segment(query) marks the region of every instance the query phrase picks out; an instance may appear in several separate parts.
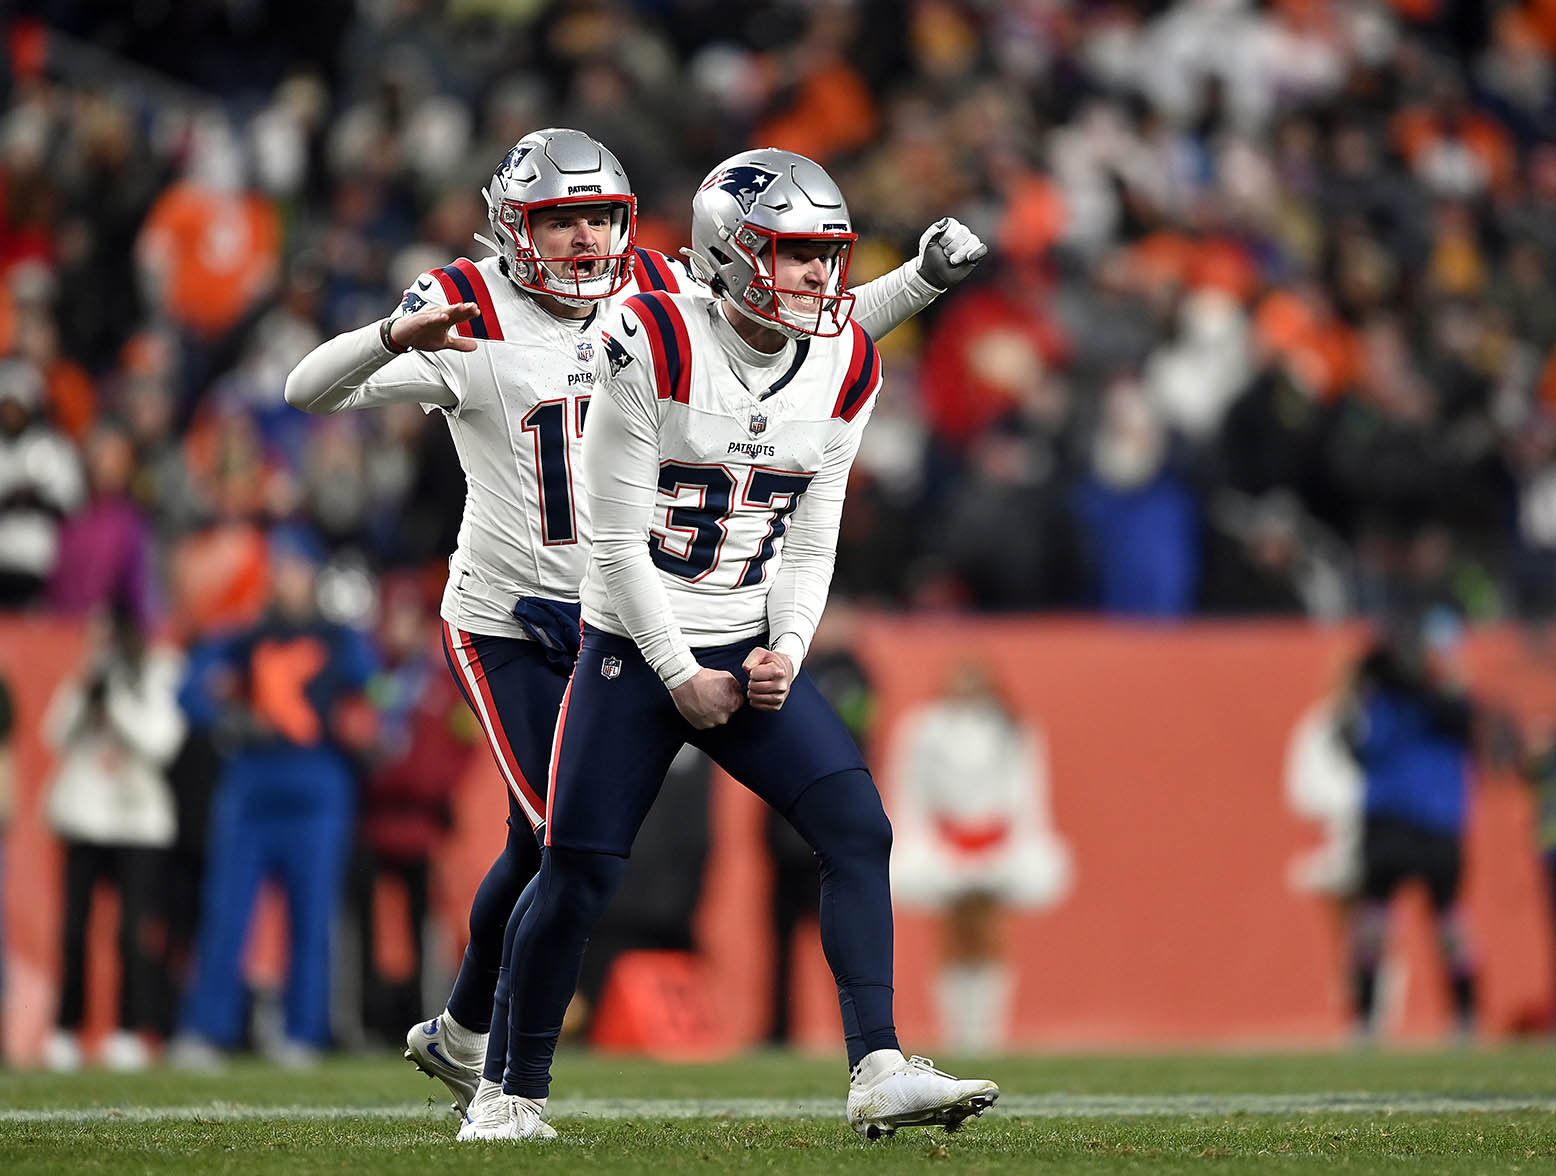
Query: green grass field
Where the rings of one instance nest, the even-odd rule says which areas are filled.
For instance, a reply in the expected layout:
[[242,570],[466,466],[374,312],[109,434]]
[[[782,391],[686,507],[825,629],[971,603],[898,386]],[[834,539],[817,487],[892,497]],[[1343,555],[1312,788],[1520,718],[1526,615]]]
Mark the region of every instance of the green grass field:
[[1005,1091],[998,1106],[954,1135],[919,1129],[872,1145],[857,1139],[842,1121],[843,1081],[838,1063],[768,1053],[718,1065],[674,1066],[580,1054],[560,1058],[550,1115],[562,1139],[538,1145],[452,1143],[457,1122],[438,1086],[395,1058],[347,1058],[299,1075],[243,1062],[218,1075],[0,1072],[0,1172],[316,1173],[527,1172],[1061,1173],[1066,1172],[1556,1172],[1556,1049],[1546,1045],[1490,1051],[1277,1055],[1180,1055],[1011,1058],[971,1066],[941,1058],[952,1069],[994,1077]]

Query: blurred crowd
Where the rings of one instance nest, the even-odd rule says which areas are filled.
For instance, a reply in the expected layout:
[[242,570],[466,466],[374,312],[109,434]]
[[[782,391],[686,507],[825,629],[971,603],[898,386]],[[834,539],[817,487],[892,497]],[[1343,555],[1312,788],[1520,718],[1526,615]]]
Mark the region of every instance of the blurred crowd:
[[462,3],[380,0],[129,6],[22,0],[6,27],[0,164],[0,607],[83,614],[118,600],[183,641],[257,618],[265,600],[266,528],[280,521],[309,525],[327,545],[326,606],[343,619],[370,621],[383,572],[437,568],[454,544],[463,486],[442,424],[410,408],[322,420],[289,411],[280,395],[286,371],[321,338],[386,314],[418,271],[470,251],[485,214],[476,191],[511,142],[538,125],[573,125],[597,135],[622,157],[642,202],[640,241],[672,252],[685,242],[689,194],[712,161],[755,142],[809,153],[840,176],[864,236],[854,280],[896,265],[936,216],[956,214],[994,245],[978,279],[884,342],[889,388],[857,466],[838,566],[839,591],[885,605],[987,610],[1082,609],[1161,618],[1199,613],[1353,615],[1402,599],[1450,599],[1472,618],[1542,614],[1556,605],[1556,294],[1547,276],[1556,246],[1556,5],[1544,0],[1018,0],[805,0],[734,6],[707,0]]

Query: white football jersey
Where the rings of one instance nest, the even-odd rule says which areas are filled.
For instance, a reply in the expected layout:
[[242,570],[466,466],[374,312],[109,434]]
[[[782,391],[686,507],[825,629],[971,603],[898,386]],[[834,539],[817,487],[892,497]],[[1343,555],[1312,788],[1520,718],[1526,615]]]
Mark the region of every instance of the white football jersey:
[[[410,313],[430,304],[475,303],[482,313],[457,328],[459,334],[482,341],[476,351],[413,352],[385,361],[374,326],[326,343],[320,353],[362,334],[358,347],[370,352],[361,365],[370,372],[331,411],[407,401],[443,411],[466,478],[467,496],[440,613],[452,626],[481,635],[526,637],[511,611],[520,596],[576,601],[588,550],[588,506],[577,477],[581,439],[594,382],[601,326],[613,307],[640,290],[678,290],[694,284],[682,265],[654,251],[638,248],[633,283],[583,320],[564,320],[549,313],[505,278],[495,257],[476,262],[464,259],[421,275],[404,294],[400,307]],[[351,366],[351,356],[341,356],[335,366]]]
[[751,350],[724,319],[719,300],[703,286],[678,295],[651,293],[630,297],[611,317],[602,337],[595,416],[584,445],[594,530],[593,549],[581,595],[585,622],[633,639],[672,689],[696,672],[690,649],[723,645],[763,633],[799,663],[815,631],[829,586],[847,476],[882,378],[879,355],[868,333],[854,322],[839,337],[792,340],[772,358]]

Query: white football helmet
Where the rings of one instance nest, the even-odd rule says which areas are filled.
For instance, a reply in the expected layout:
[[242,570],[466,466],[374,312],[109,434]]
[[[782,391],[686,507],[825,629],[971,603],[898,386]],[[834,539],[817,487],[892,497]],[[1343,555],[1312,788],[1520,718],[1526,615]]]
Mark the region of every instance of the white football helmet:
[[[804,336],[835,337],[846,329],[856,297],[847,291],[847,274],[856,237],[843,194],[821,166],[802,155],[770,147],[741,152],[715,167],[699,187],[692,204],[692,256],[703,277],[727,296],[741,313],[794,339]],[[823,292],[777,287],[772,265],[780,244],[798,242],[827,248],[829,278]]]
[[[632,278],[636,227],[636,202],[623,167],[611,151],[581,131],[551,127],[525,136],[509,151],[482,192],[495,241],[477,238],[500,254],[509,280],[527,292],[550,295],[569,305],[587,305],[621,291]],[[612,218],[611,241],[607,254],[583,257],[538,256],[533,243],[531,217],[558,206],[608,204]]]

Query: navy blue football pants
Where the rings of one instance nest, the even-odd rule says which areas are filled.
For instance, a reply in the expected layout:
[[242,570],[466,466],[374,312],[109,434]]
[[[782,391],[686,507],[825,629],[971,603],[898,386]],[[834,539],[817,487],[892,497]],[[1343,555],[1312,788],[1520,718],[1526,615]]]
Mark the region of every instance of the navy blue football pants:
[[[775,712],[742,707],[726,725],[698,732],[680,716],[666,688],[631,640],[588,629],[564,700],[551,768],[547,844],[532,895],[520,918],[510,957],[512,993],[505,1092],[537,1099],[548,1094],[551,1062],[565,1011],[575,988],[589,932],[620,880],[633,840],[677,751],[690,741],[731,775],[787,817],[821,859],[821,933],[824,950],[837,982],[851,1066],[871,1050],[897,1047],[892,1014],[892,919],[888,867],[892,831],[857,746],[807,674],[800,673],[783,708]],[[745,686],[744,659],[759,640],[696,651],[702,666],[729,671]]]
[[495,1004],[499,1022],[505,1022],[506,1001],[498,991],[507,940],[506,929],[522,893],[538,869],[545,814],[544,787],[559,707],[568,680],[548,665],[544,652],[533,640],[471,634],[443,622],[444,651],[451,673],[481,726],[507,788],[509,810],[506,846],[487,871],[471,905],[468,944],[447,1004],[451,1014],[463,1027],[483,1032],[493,1029],[498,1043],[494,1081],[501,1076],[506,1024],[493,1025]]

